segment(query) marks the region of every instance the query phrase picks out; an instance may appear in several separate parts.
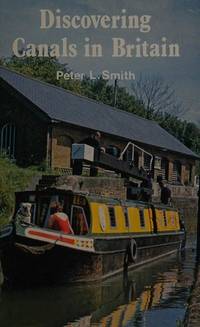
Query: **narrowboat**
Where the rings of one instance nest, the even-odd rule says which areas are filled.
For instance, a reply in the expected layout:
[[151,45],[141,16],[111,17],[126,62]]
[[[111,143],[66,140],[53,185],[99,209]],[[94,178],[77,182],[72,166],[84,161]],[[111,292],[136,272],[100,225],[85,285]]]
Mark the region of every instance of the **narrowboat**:
[[[15,240],[13,246],[8,249],[9,253],[4,252],[3,260],[4,274],[9,275],[24,282],[25,278],[30,279],[41,276],[42,280],[71,281],[94,281],[103,279],[123,271],[134,268],[175,252],[183,246],[185,238],[185,232],[182,226],[177,209],[167,206],[130,200],[122,200],[103,197],[95,195],[56,188],[47,188],[40,190],[16,193],[16,206],[13,221],[15,228]],[[70,233],[48,227],[48,221],[52,214],[52,204],[56,201],[62,204],[63,212],[69,217]],[[19,217],[21,205],[28,206],[30,214],[29,220]]]

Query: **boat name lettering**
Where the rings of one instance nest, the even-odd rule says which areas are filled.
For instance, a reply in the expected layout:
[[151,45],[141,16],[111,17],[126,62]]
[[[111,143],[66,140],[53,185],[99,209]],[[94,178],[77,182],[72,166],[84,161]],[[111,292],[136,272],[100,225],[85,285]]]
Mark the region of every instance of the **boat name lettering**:
[[86,205],[86,201],[85,198],[84,198],[80,196],[76,195],[75,197],[74,195],[73,204],[77,205],[81,205],[82,206]]

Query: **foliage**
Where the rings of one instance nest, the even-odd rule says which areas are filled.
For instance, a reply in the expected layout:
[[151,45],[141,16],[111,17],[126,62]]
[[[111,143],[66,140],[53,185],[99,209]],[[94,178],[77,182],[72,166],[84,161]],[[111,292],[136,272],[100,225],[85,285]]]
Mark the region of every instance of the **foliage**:
[[56,76],[57,71],[63,71],[64,73],[71,72],[67,64],[60,64],[56,58],[33,57],[29,57],[19,58],[15,56],[11,57],[3,60],[3,65],[9,68],[18,72],[40,80],[59,86],[63,87],[67,89],[72,90],[78,93],[80,93],[81,84],[80,81],[70,79],[66,80],[62,79],[58,80]]
[[[163,79],[151,77],[147,79],[142,79],[138,81],[139,85],[136,85],[133,89],[133,94],[129,93],[124,87],[117,87],[117,100],[116,107],[120,109],[133,113],[145,118],[155,120],[162,127],[177,138],[193,151],[200,154],[200,129],[193,123],[188,122],[177,117],[181,110],[183,110],[180,103],[176,100],[173,89],[164,83]],[[82,80],[77,80],[73,79],[65,80],[62,78],[58,80],[56,78],[56,72],[59,70],[65,72],[71,72],[67,64],[62,64],[55,58],[42,58],[38,57],[34,58],[18,58],[14,56],[8,59],[1,59],[1,65],[2,63],[6,66],[19,72],[61,87],[66,89],[109,105],[113,106],[115,90],[113,85],[109,84],[109,81],[101,79],[101,76],[95,80],[90,80],[87,76]],[[163,108],[168,110],[167,112],[163,110]],[[146,93],[146,97],[144,97],[144,93]]]
[[9,159],[0,157],[0,225],[6,223],[9,219],[13,211],[14,207],[14,194],[16,191],[20,191],[24,189],[30,182],[35,175],[38,174],[36,170],[30,168],[28,169],[23,169],[18,167],[13,163]]

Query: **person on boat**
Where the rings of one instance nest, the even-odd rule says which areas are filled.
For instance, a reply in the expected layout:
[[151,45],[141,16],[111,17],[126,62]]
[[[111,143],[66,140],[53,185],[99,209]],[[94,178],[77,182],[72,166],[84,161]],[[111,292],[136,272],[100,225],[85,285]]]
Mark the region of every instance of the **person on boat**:
[[59,203],[57,202],[51,209],[52,214],[51,215],[49,219],[47,227],[52,229],[61,231],[68,234],[74,234],[74,233],[70,224],[68,216],[63,211],[63,206]]
[[164,185],[162,181],[159,181],[159,185],[161,190],[160,199],[161,203],[166,204],[164,205],[170,204],[171,198],[171,191],[168,187]]

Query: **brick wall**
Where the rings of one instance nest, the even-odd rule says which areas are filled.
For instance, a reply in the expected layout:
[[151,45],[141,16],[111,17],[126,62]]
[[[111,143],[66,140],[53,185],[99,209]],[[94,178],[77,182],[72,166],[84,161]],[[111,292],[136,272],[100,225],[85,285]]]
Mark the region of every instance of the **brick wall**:
[[[53,127],[52,136],[52,168],[69,168],[71,165],[71,144],[74,143],[79,142],[84,139],[88,137],[92,132],[88,130],[83,128],[78,127],[74,127],[65,125],[65,126],[60,125]],[[117,138],[111,137],[107,135],[102,135],[102,142],[101,144],[103,148],[109,145],[114,145],[120,148],[121,152],[127,144],[127,141],[119,140]],[[68,140],[68,144],[67,142],[63,143],[59,142],[60,137],[64,137]]]
[[[84,128],[77,127],[73,127],[67,124],[63,125],[60,124],[53,127],[52,138],[52,168],[69,168],[71,165],[71,144],[74,143],[79,142],[90,135],[91,131]],[[163,152],[155,148],[149,146],[138,144],[148,152],[160,157],[165,157],[168,162],[168,181],[172,183],[174,174],[173,167],[174,167],[173,163],[175,160],[179,160],[182,166],[181,170],[181,183],[187,185],[193,182],[195,174],[195,161],[191,158],[186,159],[183,155],[174,154],[168,151]],[[101,145],[106,148],[109,145],[114,145],[122,151],[125,147],[128,141],[114,136],[103,134],[102,136]],[[158,176],[163,174],[162,169],[154,169],[154,180],[156,180]],[[139,166],[143,166],[143,158],[141,153],[139,153]],[[190,182],[189,178],[189,170],[191,165],[192,167],[192,178]],[[59,138],[61,141],[61,136],[64,141],[64,137],[68,140],[66,143],[59,142]]]

